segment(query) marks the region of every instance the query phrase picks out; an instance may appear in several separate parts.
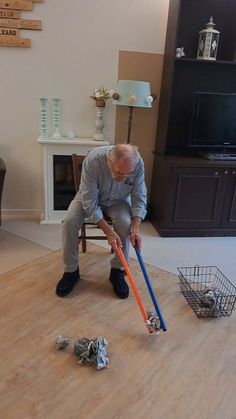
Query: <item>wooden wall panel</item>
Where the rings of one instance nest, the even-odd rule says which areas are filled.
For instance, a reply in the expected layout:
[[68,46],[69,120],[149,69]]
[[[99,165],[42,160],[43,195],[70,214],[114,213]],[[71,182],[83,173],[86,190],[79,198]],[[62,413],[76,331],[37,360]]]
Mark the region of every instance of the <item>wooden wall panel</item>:
[[[161,82],[163,61],[163,54],[156,54],[139,52],[119,51],[118,78],[120,80],[131,80],[150,81],[152,93],[157,93],[157,100],[154,101],[151,109],[146,109],[136,108],[133,112],[133,116],[131,134],[131,143],[137,145],[145,163],[147,189],[150,190],[152,169],[153,157],[152,152],[154,148],[158,113],[158,105]],[[127,134],[128,126],[127,124],[129,112],[129,107],[117,106],[116,117],[115,143],[125,143],[127,139]]]

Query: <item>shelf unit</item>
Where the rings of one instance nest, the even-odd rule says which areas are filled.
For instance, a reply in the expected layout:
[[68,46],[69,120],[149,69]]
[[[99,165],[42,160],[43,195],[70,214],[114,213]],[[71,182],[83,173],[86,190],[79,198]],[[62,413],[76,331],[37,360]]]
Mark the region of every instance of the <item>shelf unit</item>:
[[[167,236],[224,235],[236,235],[236,193],[235,184],[236,162],[220,162],[216,161],[210,162],[198,157],[195,151],[190,154],[188,145],[193,103],[194,91],[209,92],[236,93],[236,77],[235,73],[236,45],[235,33],[236,11],[236,0],[228,0],[170,0],[161,91],[159,109],[157,132],[154,154],[154,166],[152,180],[150,207],[151,221],[161,235]],[[199,30],[203,29],[211,16],[213,16],[216,27],[221,33],[216,61],[197,60],[198,36]],[[184,47],[185,57],[175,58],[176,47]],[[210,202],[206,203],[206,196]],[[220,175],[215,175],[220,170]]]
[[217,65],[221,64],[228,65],[236,65],[236,60],[232,61],[224,60],[217,60],[213,61],[203,60],[195,58],[187,58],[183,57],[181,58],[175,58],[175,61],[179,63],[182,62],[192,62],[201,64],[206,63],[204,64]]

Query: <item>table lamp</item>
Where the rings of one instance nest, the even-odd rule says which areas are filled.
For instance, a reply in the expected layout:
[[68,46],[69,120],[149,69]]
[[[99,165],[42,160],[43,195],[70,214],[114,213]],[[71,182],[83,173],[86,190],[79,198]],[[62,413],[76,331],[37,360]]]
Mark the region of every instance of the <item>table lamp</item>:
[[150,83],[145,81],[125,80],[119,80],[116,87],[115,92],[112,96],[113,100],[113,104],[124,106],[128,106],[129,108],[128,128],[127,141],[128,145],[130,143],[133,108],[151,108],[153,100],[156,98],[156,94],[151,94]]

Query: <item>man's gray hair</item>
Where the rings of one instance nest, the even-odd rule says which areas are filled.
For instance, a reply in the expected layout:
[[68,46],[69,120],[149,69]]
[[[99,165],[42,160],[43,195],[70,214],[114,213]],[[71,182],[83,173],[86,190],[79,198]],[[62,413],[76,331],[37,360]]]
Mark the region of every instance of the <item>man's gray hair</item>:
[[136,146],[129,144],[117,144],[112,147],[109,151],[109,158],[112,162],[116,162],[119,160],[132,160],[136,165],[140,157],[140,155]]

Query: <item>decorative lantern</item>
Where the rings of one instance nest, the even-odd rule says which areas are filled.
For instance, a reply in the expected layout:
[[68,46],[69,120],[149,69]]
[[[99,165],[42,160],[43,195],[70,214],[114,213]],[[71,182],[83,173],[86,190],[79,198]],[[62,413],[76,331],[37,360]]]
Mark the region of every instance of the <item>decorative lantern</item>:
[[198,46],[197,59],[208,60],[216,60],[217,50],[218,49],[219,37],[220,32],[215,29],[214,28],[215,25],[213,21],[213,17],[211,16],[209,21],[206,25],[206,29],[199,31],[199,42]]

